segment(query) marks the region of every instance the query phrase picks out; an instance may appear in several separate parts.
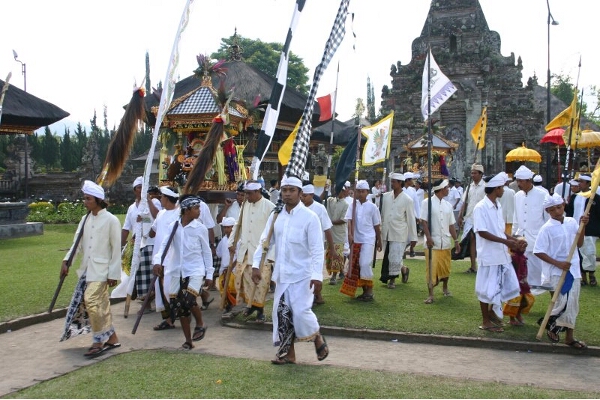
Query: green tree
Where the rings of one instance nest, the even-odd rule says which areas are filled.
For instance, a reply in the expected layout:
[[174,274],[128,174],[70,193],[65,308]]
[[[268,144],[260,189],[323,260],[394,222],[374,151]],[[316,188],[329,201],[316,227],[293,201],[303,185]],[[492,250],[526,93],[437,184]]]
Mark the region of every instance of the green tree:
[[68,172],[73,171],[77,168],[78,164],[78,159],[75,153],[75,144],[71,139],[69,129],[65,127],[65,132],[61,141],[60,146],[61,165],[64,171]]
[[[30,157],[31,160],[39,165],[44,165],[43,155],[42,142],[36,131],[33,135],[28,135],[28,145]],[[33,163],[30,163],[30,168]]]
[[46,167],[46,171],[49,172],[52,168],[58,161],[60,157],[59,143],[56,137],[53,135],[48,126],[45,129],[45,133],[42,139],[42,158],[43,162]]
[[[572,103],[575,85],[571,81],[571,77],[560,74],[558,75],[553,75],[553,83],[551,87],[551,93],[558,98],[568,105]],[[581,113],[587,117],[587,104],[583,101]],[[581,88],[579,88],[579,95],[581,95]]]
[[[235,37],[238,45],[242,48],[243,52],[242,56],[245,62],[272,77],[276,76],[283,44],[279,43],[267,43],[258,39],[254,40],[237,35]],[[307,94],[309,89],[307,74],[309,70],[304,64],[302,59],[290,51],[289,54],[287,85],[294,88],[302,93]],[[210,57],[216,59],[228,59],[228,50],[234,42],[234,36],[227,38],[222,38],[220,47],[218,51],[211,54]]]
[[88,138],[86,130],[83,127],[80,122],[78,122],[74,134],[75,134],[74,141],[74,152],[76,160],[82,160],[83,154],[83,149],[86,147]]

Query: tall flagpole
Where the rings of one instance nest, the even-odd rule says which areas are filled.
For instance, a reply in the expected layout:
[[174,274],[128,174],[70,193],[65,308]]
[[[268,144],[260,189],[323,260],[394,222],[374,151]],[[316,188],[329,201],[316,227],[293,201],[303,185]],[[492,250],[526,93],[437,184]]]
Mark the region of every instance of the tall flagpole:
[[[427,78],[428,90],[427,94],[428,98],[428,145],[427,149],[428,167],[428,217],[427,222],[430,235],[432,227],[431,223],[432,215],[432,166],[432,135],[431,102],[431,86],[430,82],[431,76],[431,48],[429,44],[428,48],[427,63]],[[428,246],[429,257],[428,258],[428,266],[429,275],[428,286],[430,293],[433,289],[432,270],[432,248]]]
[[335,122],[336,109],[337,97],[338,86],[339,74],[339,60],[338,63],[336,77],[336,82],[333,102],[332,109],[332,114],[331,129],[329,149],[328,154],[328,158],[327,167],[325,175],[326,175],[326,180],[329,180],[330,176],[330,172],[333,153],[334,130]]
[[[567,148],[565,160],[565,166],[562,171],[568,171],[569,167],[571,148],[571,144],[573,129],[574,122],[573,115],[573,110],[571,110],[571,117],[569,130]],[[581,59],[580,57],[578,68],[578,74],[576,84],[576,95],[578,95],[578,86],[581,68]],[[574,176],[575,170],[575,166],[572,164],[570,176]],[[564,196],[565,186],[567,185],[563,185],[563,191],[562,195]]]

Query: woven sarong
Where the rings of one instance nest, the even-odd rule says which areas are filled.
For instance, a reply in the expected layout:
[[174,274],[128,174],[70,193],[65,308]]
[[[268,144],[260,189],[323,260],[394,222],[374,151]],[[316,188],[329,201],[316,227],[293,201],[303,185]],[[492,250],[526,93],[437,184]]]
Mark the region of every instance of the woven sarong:
[[89,333],[91,330],[88,314],[83,300],[86,287],[86,275],[84,273],[79,280],[76,286],[66,315],[64,331],[60,341],[66,340],[76,336]]
[[342,285],[340,289],[340,293],[344,294],[351,297],[355,296],[358,285],[360,278],[360,266],[359,262],[362,243],[353,243],[351,249],[351,258],[352,262],[345,277]]
[[[448,278],[450,274],[451,260],[451,249],[440,250],[435,248],[432,252],[433,256],[432,261],[432,272],[433,274],[432,281],[434,285],[438,283],[440,279]],[[427,248],[425,249],[426,271],[426,282],[429,283],[429,270],[428,266],[429,254],[429,249]]]
[[344,266],[344,243],[334,243],[334,251],[338,256],[338,260],[334,259],[332,262],[331,251],[328,244],[326,244],[326,269],[329,274],[338,273],[342,271]]
[[138,270],[135,277],[136,281],[136,285],[137,297],[139,300],[143,300],[148,292],[153,276],[153,269],[152,258],[153,246],[149,245],[140,250],[140,262]]

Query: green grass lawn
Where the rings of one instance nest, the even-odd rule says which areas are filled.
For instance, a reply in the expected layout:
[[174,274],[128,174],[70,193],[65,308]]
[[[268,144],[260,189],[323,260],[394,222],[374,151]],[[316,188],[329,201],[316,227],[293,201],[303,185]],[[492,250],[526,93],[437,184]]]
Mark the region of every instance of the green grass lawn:
[[[526,326],[517,328],[507,325],[503,334],[493,334],[477,329],[481,322],[479,304],[474,292],[475,275],[463,273],[470,265],[465,261],[453,261],[449,287],[453,297],[442,297],[441,287],[435,288],[435,302],[429,306],[423,303],[428,294],[425,279],[425,264],[423,260],[408,258],[405,263],[411,268],[409,283],[398,283],[396,289],[390,290],[377,279],[380,274],[380,261],[375,265],[375,301],[371,303],[360,302],[339,293],[340,284],[332,287],[325,278],[322,292],[327,303],[314,307],[321,325],[433,334],[479,337],[487,336],[509,340],[534,341],[538,328],[535,322],[545,314],[550,298],[549,294],[538,296],[530,314],[525,316]],[[0,266],[3,278],[0,282],[3,298],[0,304],[0,322],[46,311],[58,283],[61,261],[72,242],[76,225],[46,225],[43,236],[0,241],[0,253],[3,261]],[[599,324],[596,318],[600,303],[600,287],[586,287],[581,289],[580,310],[576,327],[576,337],[591,345],[600,346]],[[55,308],[67,307],[76,279],[75,266],[66,280]],[[272,304],[269,300],[266,313],[269,318]]]
[[[65,375],[8,395],[4,398],[244,398],[470,398],[598,398],[600,393],[544,389],[529,386],[436,377],[404,374],[376,371],[367,371],[329,366],[302,365],[274,366],[264,361],[220,357],[200,354],[162,351],[140,351],[115,356]],[[118,376],[118,380],[107,378]]]

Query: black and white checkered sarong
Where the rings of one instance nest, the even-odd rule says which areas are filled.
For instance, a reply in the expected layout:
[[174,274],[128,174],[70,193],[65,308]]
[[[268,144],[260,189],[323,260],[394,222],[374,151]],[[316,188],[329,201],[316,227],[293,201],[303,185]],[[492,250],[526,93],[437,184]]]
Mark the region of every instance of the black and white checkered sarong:
[[138,270],[136,276],[136,286],[137,298],[141,300],[145,297],[149,290],[153,275],[152,270],[153,270],[152,259],[153,245],[149,245],[140,250],[140,262]]

